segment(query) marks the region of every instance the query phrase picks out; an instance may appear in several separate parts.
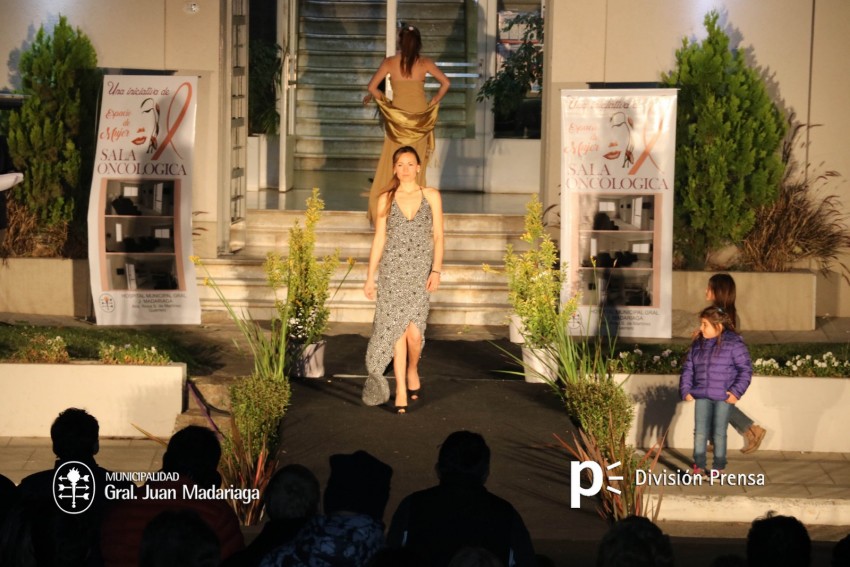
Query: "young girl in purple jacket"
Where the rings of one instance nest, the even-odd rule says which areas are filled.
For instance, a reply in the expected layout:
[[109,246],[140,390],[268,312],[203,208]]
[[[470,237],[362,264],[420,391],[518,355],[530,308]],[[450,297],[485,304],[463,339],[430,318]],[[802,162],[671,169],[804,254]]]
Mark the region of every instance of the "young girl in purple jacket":
[[727,312],[716,306],[710,306],[700,313],[700,332],[692,344],[683,367],[679,387],[681,398],[686,401],[695,401],[694,459],[693,472],[697,475],[703,475],[706,468],[706,443],[709,435],[713,432],[714,454],[713,471],[722,472],[727,465],[727,431],[731,407],[745,394],[751,380],[752,372],[751,359],[748,350],[741,337],[735,331],[734,323]]

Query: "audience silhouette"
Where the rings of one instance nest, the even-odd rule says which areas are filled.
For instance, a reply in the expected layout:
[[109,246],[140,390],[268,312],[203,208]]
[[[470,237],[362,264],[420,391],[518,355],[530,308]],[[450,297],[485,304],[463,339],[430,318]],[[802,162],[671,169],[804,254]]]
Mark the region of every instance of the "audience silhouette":
[[167,510],[160,513],[149,522],[143,532],[140,546],[139,567],[217,567],[220,563],[220,548],[217,536],[196,511],[187,509],[181,510]]
[[522,567],[535,565],[536,561],[531,539],[521,517],[510,503],[490,493],[485,487],[490,468],[490,450],[481,434],[465,431],[458,431],[449,435],[440,448],[436,470],[440,482],[437,486],[411,494],[402,500],[394,515],[388,533],[387,542],[390,547],[409,547],[427,558],[429,565],[442,567],[448,564],[456,553],[466,546],[482,547],[497,557],[505,567]]
[[831,563],[831,567],[845,567],[850,566],[850,535],[847,535],[835,544],[832,552]]
[[[24,478],[17,488],[17,509],[13,510],[15,526],[9,526],[10,530],[17,533],[21,540],[32,542],[32,554],[40,564],[99,565],[99,526],[110,503],[104,496],[108,485],[117,488],[127,488],[132,483],[106,481],[109,471],[98,465],[94,457],[99,451],[99,424],[96,418],[83,409],[69,408],[60,413],[51,425],[50,435],[56,460],[52,469],[37,472]],[[91,472],[94,484],[94,494],[88,496],[91,505],[80,513],[67,514],[57,507],[54,482],[57,471],[67,469],[66,465],[76,467],[86,476],[86,466]],[[28,550],[19,547],[19,558],[30,555]]]
[[[225,500],[189,498],[184,494],[183,487],[196,485],[203,488],[220,487],[221,479],[217,469],[221,454],[221,448],[217,437],[211,430],[198,426],[188,426],[175,434],[170,440],[163,458],[162,473],[176,473],[180,480],[152,480],[139,490],[135,500],[121,500],[108,511],[102,529],[102,554],[106,566],[129,566],[137,564],[143,532],[148,523],[163,512],[190,509],[196,511],[217,537],[222,560],[244,548],[244,541],[236,515]],[[145,496],[153,494],[162,496],[154,499]]]
[[639,516],[630,516],[614,523],[599,543],[597,557],[597,567],[673,567],[674,561],[671,544],[668,536],[662,532],[660,528],[647,518]]
[[309,521],[293,541],[273,551],[260,563],[264,567],[364,567],[385,546],[384,527],[382,520],[389,496],[392,468],[365,451],[358,451],[352,454],[337,454],[330,457],[331,473],[324,492],[324,516],[316,516]]
[[751,567],[805,567],[811,564],[811,541],[806,527],[797,519],[791,516],[776,515],[771,512],[764,517],[753,521],[747,536],[747,564]]
[[260,564],[264,557],[275,549],[293,540],[308,521],[319,513],[320,487],[318,479],[311,471],[302,465],[292,464],[279,469],[270,480],[263,497],[266,515],[268,519],[259,535],[243,550],[235,554],[222,564],[226,567],[252,567]]

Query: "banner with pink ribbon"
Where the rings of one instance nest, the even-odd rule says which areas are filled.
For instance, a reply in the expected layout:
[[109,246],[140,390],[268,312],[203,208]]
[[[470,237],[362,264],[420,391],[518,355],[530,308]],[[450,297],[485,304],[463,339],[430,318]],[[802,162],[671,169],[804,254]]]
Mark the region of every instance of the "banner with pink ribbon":
[[563,303],[576,299],[579,305],[571,326],[574,334],[670,338],[672,322],[672,236],[677,93],[675,89],[572,90],[561,90],[562,143],[561,148],[561,260],[568,265],[562,292]]
[[104,80],[97,135],[97,146],[88,215],[90,280],[97,323],[107,325],[164,324],[200,324],[200,307],[194,266],[191,260],[192,238],[192,168],[198,77],[107,75]]

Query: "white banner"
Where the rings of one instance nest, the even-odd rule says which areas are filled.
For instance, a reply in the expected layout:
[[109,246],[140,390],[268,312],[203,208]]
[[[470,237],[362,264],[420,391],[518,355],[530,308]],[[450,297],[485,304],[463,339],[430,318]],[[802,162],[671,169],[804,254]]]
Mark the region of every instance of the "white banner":
[[575,319],[574,333],[608,333],[612,336],[669,338],[671,334],[672,231],[675,151],[676,89],[562,90],[561,256],[568,266],[568,275],[562,291],[563,301],[577,293],[580,297],[580,316]]
[[194,267],[190,259],[192,241],[191,224],[192,166],[197,88],[197,77],[109,75],[105,77],[99,118],[97,147],[88,216],[90,277],[97,323],[107,325],[164,324],[200,324],[200,307]]

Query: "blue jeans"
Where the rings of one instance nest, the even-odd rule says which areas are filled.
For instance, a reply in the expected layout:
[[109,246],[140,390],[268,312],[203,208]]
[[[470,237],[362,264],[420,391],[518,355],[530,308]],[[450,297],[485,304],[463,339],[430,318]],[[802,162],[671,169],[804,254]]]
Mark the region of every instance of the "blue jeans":
[[748,417],[743,411],[739,409],[737,405],[732,405],[730,413],[729,422],[738,433],[743,436],[754,424],[753,420]]
[[733,406],[723,401],[717,401],[706,399],[695,399],[694,462],[701,469],[707,469],[706,443],[709,435],[713,435],[714,453],[713,469],[725,469],[727,464],[727,433],[730,411]]

